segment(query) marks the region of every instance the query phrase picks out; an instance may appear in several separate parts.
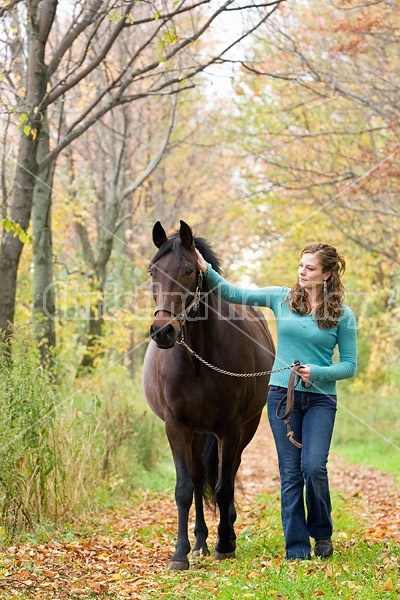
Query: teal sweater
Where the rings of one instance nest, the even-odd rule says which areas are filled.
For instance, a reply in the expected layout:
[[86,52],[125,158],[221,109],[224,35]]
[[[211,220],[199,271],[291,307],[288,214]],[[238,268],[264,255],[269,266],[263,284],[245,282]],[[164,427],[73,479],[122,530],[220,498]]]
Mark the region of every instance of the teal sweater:
[[[275,316],[277,331],[277,351],[273,370],[278,369],[299,360],[301,364],[309,365],[311,372],[310,378],[313,384],[307,391],[315,393],[336,394],[336,381],[354,376],[357,364],[356,321],[352,310],[347,306],[343,304],[343,313],[337,325],[330,329],[319,328],[314,316],[308,314],[302,316],[291,311],[287,299],[289,288],[285,287],[270,286],[257,289],[241,288],[233,285],[224,279],[209,265],[204,275],[212,287],[217,288],[217,292],[227,301],[238,304],[255,305],[271,308]],[[270,385],[287,387],[290,369],[271,374]],[[339,358],[334,363],[333,356],[337,346]],[[303,389],[299,383],[297,389]]]

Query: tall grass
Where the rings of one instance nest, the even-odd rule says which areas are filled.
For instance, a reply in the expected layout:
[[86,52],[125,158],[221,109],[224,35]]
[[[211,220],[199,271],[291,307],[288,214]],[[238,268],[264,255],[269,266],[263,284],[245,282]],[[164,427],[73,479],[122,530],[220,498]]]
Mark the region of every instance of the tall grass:
[[34,530],[41,524],[48,522],[53,524],[71,520],[87,511],[97,510],[130,495],[137,487],[141,486],[157,462],[160,452],[165,452],[165,439],[162,423],[149,413],[143,399],[140,383],[132,381],[121,366],[98,370],[85,379],[76,379],[69,373],[59,373],[52,379],[50,373],[41,367],[39,351],[30,336],[16,331],[12,344],[12,359],[0,351],[0,371],[2,384],[0,388],[0,486],[1,536],[5,542],[25,531]]
[[0,465],[1,515],[3,530],[11,537],[21,528],[32,526],[33,521],[41,518],[48,510],[48,478],[55,466],[55,458],[51,438],[55,415],[55,393],[47,375],[40,366],[38,351],[33,347],[28,350],[26,338],[17,334],[13,341],[12,360],[8,355],[4,343],[1,348],[0,369],[1,376],[0,397]]

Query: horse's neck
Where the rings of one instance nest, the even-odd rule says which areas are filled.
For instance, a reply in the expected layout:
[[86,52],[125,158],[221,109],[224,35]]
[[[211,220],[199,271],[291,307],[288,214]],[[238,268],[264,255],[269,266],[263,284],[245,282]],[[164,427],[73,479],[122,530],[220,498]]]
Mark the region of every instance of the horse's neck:
[[200,305],[199,316],[193,328],[193,335],[203,339],[205,344],[211,340],[215,339],[220,329],[221,323],[221,305],[225,308],[228,304],[227,302],[219,297],[213,292],[206,292],[203,300]]

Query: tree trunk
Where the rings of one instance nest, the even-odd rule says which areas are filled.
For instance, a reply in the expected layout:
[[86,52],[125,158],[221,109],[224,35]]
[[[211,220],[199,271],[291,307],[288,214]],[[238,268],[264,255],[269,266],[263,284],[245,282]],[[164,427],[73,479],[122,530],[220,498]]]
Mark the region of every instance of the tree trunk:
[[[20,229],[21,233],[26,232],[29,226],[32,208],[33,192],[37,168],[36,155],[37,141],[22,133],[14,183],[13,196],[9,219]],[[12,230],[3,233],[2,241],[0,249],[0,329],[8,339],[11,334],[11,327],[14,322],[16,294],[17,275],[19,262],[24,244],[23,239]]]
[[[45,364],[51,361],[51,349],[55,347],[56,340],[55,329],[55,297],[53,281],[52,254],[52,235],[51,220],[52,188],[54,169],[54,163],[51,164],[41,172],[35,183],[33,202],[32,221],[33,234],[34,238],[33,255],[34,270],[33,279],[33,310],[35,334],[40,348],[42,360]],[[38,161],[49,152],[49,139],[47,121],[45,119],[39,138]]]
[[96,363],[96,360],[102,356],[103,352],[101,348],[101,344],[103,339],[103,329],[104,321],[103,317],[104,311],[104,302],[103,297],[104,283],[100,281],[98,286],[93,286],[90,293],[100,297],[96,303],[96,304],[90,306],[90,313],[88,327],[86,335],[86,348],[80,364],[80,369],[86,369],[90,370],[94,368]]
[[14,178],[13,195],[10,210],[10,219],[15,229],[3,233],[0,251],[0,332],[4,332],[7,339],[11,334],[11,327],[14,322],[18,266],[31,216],[35,183],[38,167],[37,155],[38,143],[38,137],[42,125],[43,115],[38,108],[46,92],[46,69],[44,60],[47,37],[50,31],[57,3],[55,0],[46,5],[46,12],[42,19],[38,19],[39,2],[33,2],[29,4],[26,24],[28,35],[28,40],[26,74],[26,96],[22,113],[25,117],[21,131],[17,165]]

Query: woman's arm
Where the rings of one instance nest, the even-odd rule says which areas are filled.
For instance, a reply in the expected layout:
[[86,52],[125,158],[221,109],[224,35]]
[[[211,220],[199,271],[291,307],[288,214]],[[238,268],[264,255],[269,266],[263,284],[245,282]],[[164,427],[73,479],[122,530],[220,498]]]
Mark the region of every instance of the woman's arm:
[[357,328],[355,316],[349,307],[344,307],[344,314],[338,325],[338,340],[339,362],[333,364],[325,367],[316,365],[308,365],[310,369],[310,380],[314,382],[325,381],[340,380],[353,377],[355,375],[357,367]]
[[272,303],[278,296],[281,297],[282,291],[281,287],[272,286],[260,288],[242,288],[234,285],[227,281],[214,270],[210,264],[206,263],[200,252],[196,249],[199,269],[203,272],[208,281],[221,297],[229,302],[237,304],[254,305],[271,308]]

